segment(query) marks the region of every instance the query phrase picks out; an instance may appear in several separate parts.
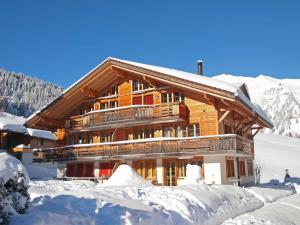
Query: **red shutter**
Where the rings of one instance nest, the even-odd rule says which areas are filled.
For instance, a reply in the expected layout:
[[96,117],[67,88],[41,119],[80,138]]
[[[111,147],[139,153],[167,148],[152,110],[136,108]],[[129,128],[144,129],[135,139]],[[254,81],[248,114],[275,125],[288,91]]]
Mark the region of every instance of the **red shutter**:
[[133,97],[133,105],[141,105],[142,103],[142,96],[137,96],[139,97]]
[[85,177],[94,177],[94,163],[92,162],[87,162],[85,165]]
[[144,105],[153,105],[153,95],[152,94],[150,95],[145,95],[144,98]]
[[76,174],[77,177],[84,177],[84,164],[82,163],[77,163]]
[[67,169],[66,173],[67,177],[74,177],[75,173],[75,164],[67,164]]

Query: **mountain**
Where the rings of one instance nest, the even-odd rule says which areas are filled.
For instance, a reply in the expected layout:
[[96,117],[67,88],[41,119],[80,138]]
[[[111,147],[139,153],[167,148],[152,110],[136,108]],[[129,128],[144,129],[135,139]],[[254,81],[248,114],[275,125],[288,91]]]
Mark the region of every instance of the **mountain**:
[[21,73],[10,72],[0,68],[0,111],[4,111],[15,115],[28,117],[30,115],[35,111],[39,109],[52,101],[62,93],[63,89],[62,87],[53,84],[49,82],[43,81],[36,78],[25,75]]
[[300,137],[300,79],[276,79],[269,76],[261,75],[257,77],[250,77],[236,76],[223,74],[214,77],[214,79],[225,81],[229,83],[239,83],[244,82],[247,84],[251,100],[256,103],[266,112],[273,122],[274,126],[273,130],[265,129],[264,132],[296,137]]

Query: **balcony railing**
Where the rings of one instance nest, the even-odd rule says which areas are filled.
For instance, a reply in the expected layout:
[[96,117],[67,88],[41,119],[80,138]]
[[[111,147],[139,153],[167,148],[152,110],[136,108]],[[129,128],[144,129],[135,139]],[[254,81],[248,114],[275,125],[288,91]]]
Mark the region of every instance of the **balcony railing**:
[[81,116],[74,116],[66,121],[65,127],[70,130],[78,130],[96,127],[100,128],[107,125],[111,126],[114,124],[134,123],[148,122],[155,119],[156,121],[161,120],[163,121],[167,119],[182,120],[187,120],[189,113],[188,108],[183,104],[162,104],[160,105],[135,105],[123,107],[102,110],[94,111],[85,114]]
[[200,154],[219,153],[223,153],[235,151],[236,153],[240,153],[252,155],[253,153],[253,141],[241,137],[235,134],[229,134],[225,135],[218,135],[197,137],[177,138],[159,138],[138,140],[122,141],[109,143],[85,144],[74,145],[57,148],[52,148],[35,150],[33,156],[34,162],[60,161],[64,161],[78,159],[83,159],[88,157],[103,158],[134,157],[138,155],[152,156],[159,155],[167,155],[187,153],[195,154],[196,153]]

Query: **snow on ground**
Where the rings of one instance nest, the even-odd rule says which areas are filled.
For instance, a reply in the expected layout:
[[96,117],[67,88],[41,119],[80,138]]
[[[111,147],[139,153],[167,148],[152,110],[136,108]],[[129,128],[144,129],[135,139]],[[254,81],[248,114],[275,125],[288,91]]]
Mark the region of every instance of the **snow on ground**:
[[83,224],[88,225],[93,224],[144,224],[148,225],[153,224],[181,224],[185,225],[196,224],[220,224],[226,220],[263,207],[264,203],[273,201],[293,194],[293,189],[283,184],[274,185],[270,184],[261,185],[257,187],[244,188],[228,185],[207,185],[201,181],[200,171],[198,167],[190,165],[187,170],[188,180],[192,183],[174,187],[169,187],[153,186],[141,177],[130,167],[126,165],[120,165],[106,185],[83,180],[65,181],[52,179],[31,181],[29,190],[32,200],[32,208],[30,213],[14,217],[11,224],[13,225],[30,224],[45,224],[49,225],[54,224]]
[[223,223],[223,225],[248,225],[252,224],[259,225],[281,225],[300,224],[300,195],[299,194],[295,195],[280,199],[276,202],[268,205],[251,213],[245,214],[238,217],[232,220],[229,220]]
[[175,187],[161,187],[157,186],[147,187],[120,187],[107,186],[87,181],[67,181],[45,180],[43,181],[33,181],[29,190],[33,199],[31,212],[25,215],[21,215],[14,218],[11,224],[87,224],[167,224],[219,224],[227,219],[261,207],[264,204],[256,198],[239,187],[223,185],[217,185],[211,186],[204,184]]
[[262,168],[262,173],[261,182],[268,182],[272,179],[278,179],[281,181],[283,181],[285,174],[285,169],[289,169],[290,177],[298,177],[300,180],[300,165],[299,161],[300,157],[300,138],[296,138],[278,135],[270,134],[257,134],[254,141],[255,147],[255,157],[257,163],[261,164]]

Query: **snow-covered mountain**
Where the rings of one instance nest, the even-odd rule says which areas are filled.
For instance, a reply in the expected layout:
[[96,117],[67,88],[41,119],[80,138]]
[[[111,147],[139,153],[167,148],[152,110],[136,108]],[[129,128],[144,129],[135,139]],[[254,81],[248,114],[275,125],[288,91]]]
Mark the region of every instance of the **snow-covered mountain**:
[[0,111],[4,111],[15,115],[28,117],[30,115],[35,111],[39,109],[50,102],[62,93],[63,88],[48,82],[43,81],[36,78],[25,75],[21,73],[10,72],[0,68]]
[[267,129],[263,132],[268,133],[272,133],[296,137],[300,137],[300,79],[276,79],[269,76],[261,75],[255,78],[251,77],[236,76],[223,74],[213,77],[216,79],[228,82],[229,83],[237,83],[244,82],[247,84],[250,95],[251,100],[259,105],[266,112],[273,122],[275,128],[271,130]]

